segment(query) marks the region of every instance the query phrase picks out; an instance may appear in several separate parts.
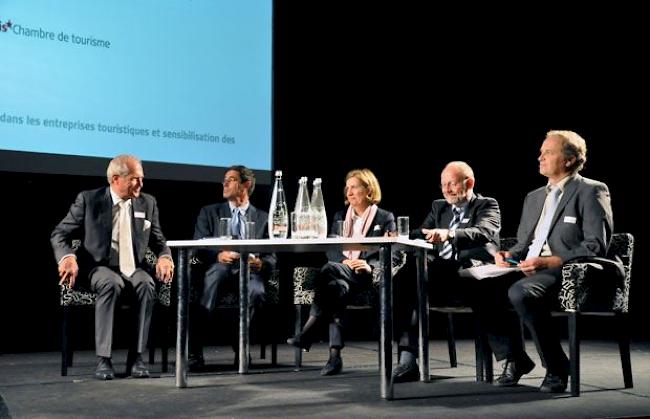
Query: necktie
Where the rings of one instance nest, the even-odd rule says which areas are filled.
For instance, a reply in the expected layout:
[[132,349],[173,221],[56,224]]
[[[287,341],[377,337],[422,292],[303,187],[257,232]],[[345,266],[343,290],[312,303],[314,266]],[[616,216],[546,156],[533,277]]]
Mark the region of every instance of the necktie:
[[129,277],[135,272],[135,263],[133,249],[131,225],[130,208],[126,201],[120,201],[119,203],[118,232],[118,243],[119,247],[118,251],[119,259],[119,266],[121,273]]
[[[450,239],[443,244],[443,248],[440,253],[440,257],[444,259],[449,259],[453,257],[455,258],[454,250]],[[454,215],[449,225],[449,230],[455,230],[458,226],[460,224],[462,211],[460,208],[453,208],[452,211]]]
[[541,254],[542,248],[547,239],[549,232],[550,232],[551,222],[558,206],[561,189],[556,186],[552,186],[548,194],[546,199],[544,216],[538,225],[537,231],[534,239],[530,246],[526,259],[528,259],[539,256]]
[[242,218],[241,213],[239,209],[235,208],[233,211],[232,224],[232,233],[233,237],[236,237],[240,239],[244,238],[244,223],[242,222]]

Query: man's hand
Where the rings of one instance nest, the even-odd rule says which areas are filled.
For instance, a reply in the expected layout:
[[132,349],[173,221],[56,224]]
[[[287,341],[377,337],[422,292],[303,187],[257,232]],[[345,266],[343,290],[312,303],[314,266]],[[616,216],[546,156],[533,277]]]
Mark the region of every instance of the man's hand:
[[422,229],[422,233],[425,235],[425,239],[430,243],[435,244],[444,242],[449,239],[449,229]]
[[507,258],[512,258],[512,254],[510,252],[504,251],[500,251],[495,254],[494,259],[495,263],[497,266],[506,267],[510,267],[511,265],[507,262],[504,260]]
[[156,266],[156,277],[164,283],[169,283],[172,281],[174,273],[174,266],[173,262],[170,258],[166,257],[159,257]]
[[68,256],[63,259],[60,263],[58,267],[58,271],[60,279],[59,285],[67,284],[70,288],[74,287],[79,270],[78,264],[75,256]]
[[561,258],[557,256],[548,256],[546,257],[537,257],[525,260],[520,262],[519,266],[524,274],[527,276],[533,275],[539,271],[547,269],[554,268],[562,266],[563,262]]
[[220,251],[217,257],[218,262],[224,264],[232,264],[239,261],[240,256],[239,253],[231,251]]
[[254,272],[259,272],[262,268],[263,263],[261,259],[252,255],[249,258],[249,266],[251,271]]

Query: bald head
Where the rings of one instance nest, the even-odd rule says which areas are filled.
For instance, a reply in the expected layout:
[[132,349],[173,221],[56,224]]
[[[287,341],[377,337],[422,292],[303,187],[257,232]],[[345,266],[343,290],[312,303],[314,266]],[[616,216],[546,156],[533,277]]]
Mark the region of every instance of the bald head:
[[447,202],[452,205],[461,205],[468,200],[471,195],[475,182],[473,170],[467,163],[460,161],[452,161],[446,165],[441,174],[441,182],[440,186],[444,197]]

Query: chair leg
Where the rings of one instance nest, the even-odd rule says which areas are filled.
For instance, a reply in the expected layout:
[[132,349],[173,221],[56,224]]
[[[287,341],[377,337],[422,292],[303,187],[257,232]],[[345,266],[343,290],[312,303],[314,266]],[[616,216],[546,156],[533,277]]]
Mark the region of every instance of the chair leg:
[[156,303],[152,315],[148,344],[149,352],[149,359],[148,361],[150,365],[155,365],[155,356],[156,348],[159,343],[164,347],[166,338],[165,334],[165,321],[160,319],[167,314],[164,308]]
[[161,360],[162,363],[161,372],[167,373],[169,369],[169,345],[170,337],[172,334],[172,323],[171,319],[173,312],[170,306],[162,307],[163,312],[161,318],[163,319],[164,323],[161,328],[162,333],[161,342],[161,349],[162,353]]
[[69,349],[68,334],[68,307],[64,306],[62,308],[62,317],[61,340],[61,376],[67,376],[67,371],[71,358]]
[[580,347],[579,349],[580,342],[577,334],[579,313],[575,312],[570,312],[568,318],[569,351],[570,355],[570,370],[571,392],[572,396],[577,397],[580,395]]
[[273,366],[277,366],[277,346],[278,348],[277,342],[273,341],[271,344],[271,365]]
[[457,354],[456,347],[455,334],[453,322],[453,313],[447,313],[447,338],[450,366],[452,368],[457,368]]
[[151,338],[150,336],[149,348],[149,359],[148,361],[150,365],[154,365],[155,363],[155,348],[156,348],[155,344]]
[[483,350],[482,345],[481,338],[478,334],[475,338],[475,354],[476,376],[476,382],[483,382],[485,378],[484,374],[484,370],[485,362],[483,358]]
[[486,336],[483,332],[480,322],[480,320],[476,319],[475,351],[476,373],[476,381],[480,382],[484,381],[488,383],[493,383],[493,374],[492,353]]
[[493,354],[485,336],[484,335],[482,343],[483,347],[483,351],[482,351],[486,377],[485,378],[486,383],[492,383],[494,379],[493,366]]
[[633,388],[633,381],[631,365],[630,348],[630,341],[628,329],[628,320],[626,314],[616,314],[616,320],[618,332],[618,343],[622,366],[625,388]]
[[[302,305],[298,304],[295,307],[295,325],[294,330],[296,335],[300,333],[302,329]],[[302,367],[302,349],[297,347],[294,350],[294,355],[295,369],[297,370]]]

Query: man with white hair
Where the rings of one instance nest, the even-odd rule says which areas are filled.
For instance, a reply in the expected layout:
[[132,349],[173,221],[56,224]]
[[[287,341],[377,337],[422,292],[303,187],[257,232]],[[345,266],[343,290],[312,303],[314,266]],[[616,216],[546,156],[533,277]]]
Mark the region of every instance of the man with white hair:
[[[145,378],[150,376],[141,356],[146,347],[155,294],[154,282],[149,273],[144,270],[144,257],[148,246],[158,257],[155,274],[159,280],[167,283],[172,280],[174,267],[170,251],[160,227],[158,210],[155,198],[142,192],[144,174],[141,162],[136,156],[121,155],[114,158],[108,166],[107,175],[109,186],[79,193],[68,213],[52,232],[51,243],[58,266],[60,284],[74,287],[77,282],[83,283],[97,295],[95,306],[95,338],[98,361],[94,377],[103,381],[115,378],[111,360],[114,312],[117,299],[125,287],[134,292],[137,300],[137,322],[138,340],[129,352],[127,363],[132,377]],[[78,237],[82,239],[80,248],[73,250],[72,239]]]

